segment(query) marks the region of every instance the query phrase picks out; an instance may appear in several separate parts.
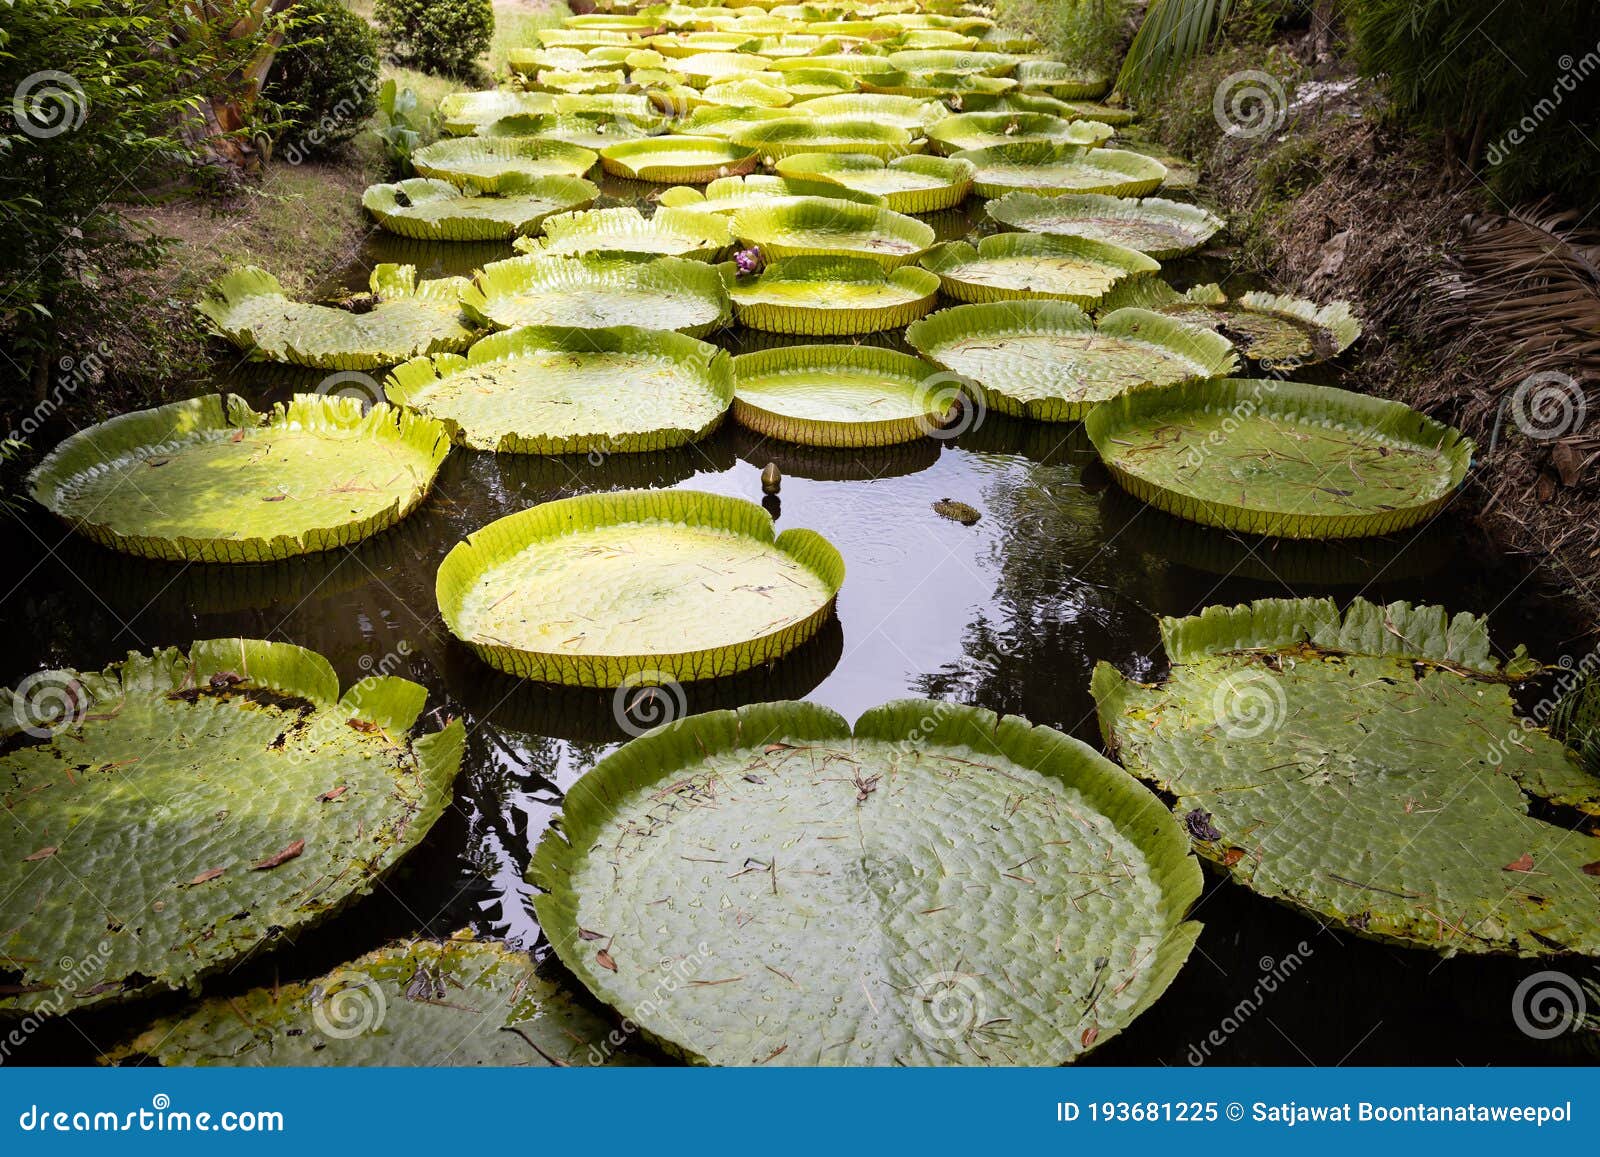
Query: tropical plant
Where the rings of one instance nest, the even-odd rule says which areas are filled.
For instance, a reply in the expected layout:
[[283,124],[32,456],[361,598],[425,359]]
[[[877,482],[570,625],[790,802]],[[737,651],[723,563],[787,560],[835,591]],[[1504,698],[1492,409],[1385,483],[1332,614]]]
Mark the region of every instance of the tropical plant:
[[301,0],[294,12],[304,20],[284,41],[277,54],[262,96],[278,105],[286,119],[276,152],[293,164],[305,157],[323,155],[352,138],[376,111],[380,64],[378,39],[370,24],[336,0]]
[[392,77],[383,83],[378,93],[377,107],[382,119],[373,129],[384,149],[386,159],[391,172],[403,176],[412,172],[412,156],[419,149],[431,143],[438,136],[438,118],[434,110],[424,106],[411,88],[397,86],[396,81]]
[[374,14],[383,46],[397,64],[440,75],[467,76],[474,70],[478,61],[490,48],[494,36],[495,16],[491,0],[375,0]]

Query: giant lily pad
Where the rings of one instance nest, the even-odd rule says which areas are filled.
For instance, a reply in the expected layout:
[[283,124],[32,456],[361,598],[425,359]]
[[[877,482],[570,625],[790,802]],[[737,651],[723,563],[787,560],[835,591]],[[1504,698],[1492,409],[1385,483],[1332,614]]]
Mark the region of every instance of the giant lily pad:
[[1014,190],[1049,195],[1073,193],[1097,193],[1123,197],[1144,197],[1160,186],[1167,170],[1152,158],[1121,150],[1034,142],[1001,145],[955,153],[976,166],[975,189],[983,197],[999,197]]
[[828,197],[879,206],[884,204],[882,198],[825,182],[758,174],[748,176],[720,178],[709,183],[702,190],[682,185],[663,191],[657,201],[664,206],[687,208],[722,214],[731,214],[750,206],[787,203],[802,198]]
[[589,149],[563,141],[520,136],[468,137],[440,140],[417,150],[411,158],[417,175],[442,179],[463,187],[470,185],[484,192],[498,192],[506,180],[514,176],[533,177],[551,175],[584,176],[598,161],[598,155]]
[[819,70],[844,73],[859,78],[891,67],[883,57],[865,53],[834,53],[814,55],[802,58],[771,59],[766,66],[772,70],[786,73]]
[[726,220],[714,214],[689,209],[659,208],[648,219],[633,207],[620,207],[556,215],[544,221],[544,238],[519,238],[514,244],[520,251],[554,256],[595,254],[636,257],[673,256],[713,262],[733,240]]
[[889,54],[887,60],[891,67],[910,72],[940,72],[958,74],[980,74],[995,77],[1008,77],[1015,71],[1020,59],[1010,54],[978,51],[916,50],[897,51]]
[[765,436],[808,445],[842,447],[885,446],[911,441],[942,428],[957,400],[944,375],[921,359],[878,347],[837,344],[787,346],[738,356],[733,363],[736,387],[732,414],[740,424]]
[[537,71],[531,79],[525,82],[531,89],[555,93],[580,93],[615,92],[627,82],[627,75],[621,70],[597,68],[587,69],[561,70],[550,69]]
[[860,88],[866,92],[930,99],[944,98],[964,100],[974,96],[997,96],[1014,88],[1017,82],[1010,78],[994,78],[986,75],[932,71],[909,72],[897,69],[870,72],[860,78]]
[[561,983],[539,973],[528,954],[462,936],[443,941],[420,940],[385,946],[310,982],[281,984],[203,1001],[192,1009],[159,1019],[140,1034],[101,1057],[102,1064],[152,1059],[164,1066],[558,1066],[639,1063],[636,1054],[611,1044],[612,1024],[578,1001]]
[[[867,711],[853,728],[828,709],[808,703],[771,703],[686,717],[632,742],[602,761],[566,794],[561,829],[542,838],[530,867],[535,909],[558,954],[585,985],[667,1048],[695,1061],[734,1065],[1051,1065],[1071,1061],[1121,1030],[1160,996],[1186,960],[1200,927],[1185,916],[1201,889],[1200,873],[1178,826],[1161,803],[1084,744],[1024,720],[948,703],[902,700]],[[663,984],[668,969],[688,960],[691,984]]]
[[424,836],[448,803],[464,743],[461,723],[415,739],[408,737],[425,701],[425,688],[390,675],[369,677],[340,696],[338,679],[327,659],[299,647],[257,640],[221,639],[130,657],[99,672],[53,672],[35,676],[0,706],[10,740],[0,762],[10,821],[0,833],[0,860],[8,865],[8,886],[0,900],[0,950],[15,978],[0,995],[0,1013],[52,1014],[197,985],[202,978],[237,963],[280,934],[294,936],[366,894]]
[[1111,82],[1105,75],[1053,60],[1029,59],[1019,62],[1013,74],[1021,86],[1045,91],[1058,98],[1066,100],[1094,99],[1107,93]]
[[1517,715],[1506,683],[1534,666],[1520,655],[1504,667],[1492,656],[1485,620],[1436,608],[1354,601],[1342,616],[1330,599],[1268,600],[1161,622],[1171,673],[1160,686],[1135,684],[1102,662],[1092,680],[1103,731],[1129,769],[1174,795],[1200,853],[1257,893],[1364,936],[1446,952],[1600,955],[1600,877],[1589,873],[1600,858],[1600,839],[1530,813],[1535,799],[1600,814],[1600,781],[1583,771],[1561,744]]
[[607,172],[624,178],[670,184],[703,184],[721,177],[741,175],[754,169],[760,163],[755,149],[718,138],[681,135],[625,142],[601,150],[601,162]]
[[927,314],[937,302],[939,283],[937,275],[910,265],[886,271],[880,263],[865,257],[798,256],[774,262],[755,278],[737,282],[730,291],[739,323],[751,329],[778,333],[820,336],[878,332],[897,329]]
[[[782,87],[798,102],[817,97],[847,94],[855,91],[858,86],[857,78],[854,74],[840,70],[815,67],[787,69],[782,74]],[[798,63],[810,63],[803,60]]]
[[1256,292],[1246,293],[1234,301],[1215,284],[1198,286],[1181,295],[1165,283],[1152,279],[1146,283],[1122,286],[1105,304],[1107,308],[1134,307],[1150,309],[1190,325],[1219,333],[1231,340],[1242,355],[1265,366],[1283,368],[1315,364],[1339,355],[1360,336],[1361,326],[1347,302],[1337,301],[1323,306],[1298,298]]
[[794,95],[781,85],[781,77],[768,73],[708,85],[699,95],[703,102],[710,104],[746,108],[750,107],[781,108],[788,106],[795,100]]
[[675,330],[696,338],[731,321],[731,305],[722,270],[703,261],[666,257],[641,262],[603,257],[547,257],[534,254],[488,264],[478,273],[472,287],[462,293],[462,304],[469,314],[500,329],[529,325],[592,329],[628,325],[660,330]]
[[922,143],[907,130],[894,125],[846,118],[816,118],[792,116],[782,119],[768,120],[739,129],[731,138],[739,144],[756,149],[765,157],[780,158],[800,153],[830,152],[867,154],[883,158],[898,157],[922,151]]
[[682,334],[625,326],[590,329],[527,326],[489,336],[474,345],[466,357],[451,355],[413,360],[393,370],[386,387],[389,399],[440,420],[458,440],[475,449],[536,454],[631,452],[667,449],[701,439],[719,424],[733,398],[733,377],[727,353]]
[[215,281],[197,307],[220,335],[255,358],[322,369],[365,370],[394,364],[417,354],[465,349],[478,334],[463,321],[458,296],[468,283],[465,278],[453,277],[418,282],[414,266],[379,264],[370,275],[371,298],[360,301],[361,309],[291,301],[274,275],[249,265]]
[[885,209],[832,198],[808,198],[773,206],[752,206],[734,214],[731,228],[742,244],[758,246],[769,258],[820,254],[867,257],[890,269],[913,262],[935,242],[934,229],[915,218]]
[[1053,301],[1012,301],[958,306],[932,315],[908,327],[906,340],[926,358],[971,380],[982,392],[990,410],[1045,421],[1078,421],[1099,403],[1131,390],[1229,374],[1238,364],[1228,343],[1214,334],[1201,332],[1143,310],[1119,310],[1102,319],[1099,328],[1075,304]]
[[181,561],[256,563],[351,545],[404,519],[427,495],[449,448],[445,429],[433,421],[378,405],[363,415],[361,398],[304,394],[259,414],[237,395],[210,395],[118,416],[70,436],[37,466],[28,479],[33,497],[77,531],[106,546],[145,557]]
[[639,118],[624,116],[610,117],[592,113],[578,114],[557,114],[535,116],[507,116],[479,129],[478,138],[494,140],[503,138],[522,139],[535,138],[597,152],[622,143],[653,138],[665,130],[667,118],[655,116]]
[[747,53],[721,52],[698,52],[672,60],[672,68],[681,73],[693,84],[703,88],[711,84],[764,73],[771,62],[763,57]]
[[1282,382],[1228,379],[1135,392],[1096,408],[1086,419],[1086,431],[1117,482],[1137,497],[1172,514],[1209,525],[1288,538],[1342,538],[1391,533],[1424,521],[1449,501],[1469,470],[1474,445],[1457,431],[1396,402],[1327,387]]
[[532,93],[498,89],[486,91],[448,93],[439,103],[439,115],[445,132],[458,135],[469,134],[504,117],[518,115],[536,115],[554,112],[555,104],[553,97],[546,93]]
[[1069,120],[1043,113],[1005,112],[972,112],[946,117],[927,130],[928,140],[937,151],[948,154],[1002,145],[1035,143],[1074,145],[1090,147],[1098,146],[1113,136],[1114,130],[1110,126],[1087,120]]
[[845,569],[836,548],[811,530],[790,529],[775,537],[771,516],[754,502],[691,491],[623,491],[547,502],[491,523],[452,549],[438,570],[438,602],[448,628],[490,665],[508,673],[557,683],[609,687],[640,678],[689,680],[726,676],[771,661],[809,639],[829,618]]
[[802,101],[793,111],[798,115],[832,118],[848,118],[889,125],[920,134],[930,125],[948,116],[948,110],[937,100],[873,93],[847,93],[813,98]]
[[1203,246],[1223,225],[1222,221],[1198,206],[1153,197],[1140,199],[1091,194],[1052,196],[1015,192],[988,203],[986,212],[995,220],[1009,227],[1039,234],[1078,236],[1135,249],[1161,260],[1185,255]]
[[368,187],[363,197],[363,205],[388,232],[420,240],[447,241],[499,240],[534,231],[551,214],[589,207],[599,194],[595,185],[577,177],[548,176],[502,181],[500,196],[487,196],[463,190],[447,181],[419,178]]
[[975,169],[970,163],[951,158],[917,155],[901,157],[886,163],[880,158],[863,154],[805,153],[787,157],[777,162],[777,171],[785,176],[835,184],[840,188],[880,196],[885,207],[900,213],[914,214],[938,212],[961,204],[970,193]]
[[976,247],[965,242],[951,242],[932,247],[919,263],[939,275],[944,293],[961,301],[976,302],[1043,298],[1068,301],[1086,309],[1096,306],[1105,294],[1124,279],[1151,276],[1160,271],[1160,264],[1147,255],[1109,243],[1079,237],[1008,233],[984,237]]

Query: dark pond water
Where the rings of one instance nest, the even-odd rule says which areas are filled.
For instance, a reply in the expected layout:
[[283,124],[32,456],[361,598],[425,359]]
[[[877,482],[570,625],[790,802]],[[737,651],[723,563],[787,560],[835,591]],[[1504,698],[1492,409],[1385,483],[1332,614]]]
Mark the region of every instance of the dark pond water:
[[[760,468],[774,460],[784,472],[779,525],[816,528],[839,547],[849,567],[835,622],[799,651],[767,670],[685,690],[690,712],[779,698],[810,698],[853,718],[867,707],[900,696],[933,696],[1020,714],[1100,745],[1088,688],[1092,665],[1103,659],[1142,679],[1161,669],[1156,617],[1267,596],[1320,595],[1425,601],[1490,615],[1498,645],[1526,642],[1547,660],[1575,650],[1576,627],[1521,566],[1493,556],[1452,516],[1405,538],[1336,545],[1249,542],[1148,511],[1109,483],[1079,428],[990,418],[957,439],[870,453],[830,452],[765,443],[731,424],[702,444],[674,453],[557,459],[455,452],[428,503],[398,527],[356,549],[264,568],[155,565],[87,546],[42,517],[25,517],[13,537],[24,544],[0,561],[0,629],[8,684],[41,667],[97,668],[131,651],[235,634],[292,642],[323,652],[348,683],[381,666],[428,686],[431,703],[465,715],[471,738],[453,809],[379,893],[327,927],[298,937],[215,982],[219,991],[316,975],[397,935],[445,934],[465,926],[542,951],[521,875],[530,850],[575,779],[624,738],[610,695],[521,683],[492,673],[446,633],[434,604],[434,570],[457,539],[501,516],[549,499],[622,487],[694,488],[760,500]],[[1212,880],[1196,912],[1206,926],[1197,951],[1163,1000],[1088,1063],[1182,1065],[1291,952],[1305,963],[1208,1058],[1227,1064],[1557,1063],[1577,1057],[1560,1042],[1538,1043],[1517,1032],[1510,1015],[1513,988],[1535,965],[1437,957],[1358,941]],[[79,1018],[36,1035],[20,1061],[83,1063],[169,1001]],[[425,246],[378,236],[340,282],[360,287],[372,261],[415,261],[427,277],[464,271],[509,254],[504,246]],[[285,379],[240,371],[222,383],[258,401],[287,393]],[[947,496],[977,506],[983,518],[971,528],[939,518],[930,504]],[[1218,269],[1201,258],[1168,270],[1179,284],[1216,278]],[[969,233],[975,220],[953,213],[936,223],[945,238]]]

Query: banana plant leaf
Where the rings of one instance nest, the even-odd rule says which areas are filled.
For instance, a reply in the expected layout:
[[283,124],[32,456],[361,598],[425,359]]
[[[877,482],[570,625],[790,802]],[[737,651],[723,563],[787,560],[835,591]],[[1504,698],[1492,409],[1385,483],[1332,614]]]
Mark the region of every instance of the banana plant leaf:
[[674,330],[696,338],[726,325],[733,318],[725,268],[701,261],[667,257],[638,262],[601,256],[547,257],[534,254],[488,264],[476,276],[472,287],[462,293],[463,309],[482,324],[503,330],[526,325],[596,329],[627,325],[656,330]]
[[377,264],[370,276],[370,296],[347,307],[291,301],[274,275],[250,265],[225,275],[210,286],[196,308],[219,335],[255,359],[326,369],[356,371],[389,366],[417,354],[463,350],[479,336],[461,312],[459,296],[469,283],[459,276],[418,282],[414,265]]
[[733,397],[734,386],[729,354],[681,333],[625,327],[590,329],[525,326],[486,337],[466,354],[414,359],[394,369],[385,385],[389,400],[439,420],[456,440],[474,449],[513,453],[551,454],[639,452],[674,448],[703,438],[719,425]]
[[1183,256],[1200,248],[1223,227],[1223,221],[1198,206],[1152,197],[1140,199],[1092,194],[1073,194],[1049,197],[1016,191],[988,203],[985,210],[992,219],[1011,228],[1039,234],[1083,237],[1140,251],[1160,260]]
[[943,428],[958,400],[945,375],[924,360],[875,346],[836,345],[793,345],[744,354],[734,359],[735,393],[732,414],[742,426],[777,440],[817,446],[846,447],[890,446],[922,438]]
[[545,218],[552,214],[590,207],[599,194],[598,187],[578,177],[548,176],[501,182],[501,195],[487,196],[463,190],[448,182],[423,177],[369,187],[363,196],[363,207],[389,232],[414,239],[432,241],[470,241],[501,240],[536,231]]
[[449,448],[448,432],[435,421],[379,404],[362,413],[362,399],[335,395],[299,395],[263,414],[255,411],[238,395],[210,395],[118,416],[69,436],[28,477],[31,496],[74,530],[109,548],[149,558],[191,562],[256,563],[349,546],[399,522],[427,497]]
[[516,676],[571,685],[617,688],[630,680],[697,680],[731,675],[773,660],[807,641],[828,620],[844,576],[844,562],[832,544],[811,530],[791,529],[775,535],[771,517],[756,503],[692,490],[605,492],[544,503],[491,523],[455,546],[440,565],[437,598],[446,626],[492,667]]
[[973,302],[1049,299],[1067,301],[1086,309],[1094,308],[1109,291],[1127,279],[1153,277],[1162,268],[1152,257],[1121,246],[1079,237],[1007,232],[983,238],[976,247],[965,242],[950,242],[933,247],[919,263],[939,275],[943,292],[959,301]]
[[1388,534],[1424,522],[1451,500],[1470,468],[1474,445],[1460,433],[1399,403],[1334,388],[1268,380],[1219,379],[1127,394],[1096,408],[1085,420],[1086,431],[1118,484],[1138,498],[1172,514],[1212,526],[1283,538],[1344,538]]
[[828,336],[896,330],[926,315],[938,303],[939,277],[913,265],[886,271],[880,263],[864,257],[819,256],[790,257],[775,261],[756,277],[737,281],[729,289],[739,323],[750,329],[775,333]]
[[8,789],[9,822],[0,833],[0,860],[12,866],[0,908],[0,950],[17,977],[0,996],[0,1016],[50,1016],[168,991],[191,990],[282,936],[294,937],[366,895],[426,833],[448,804],[465,740],[461,722],[424,736],[412,733],[427,694],[422,686],[391,676],[371,676],[344,692],[326,658],[295,646],[258,640],[221,639],[130,657],[99,672],[48,671],[1,695],[0,715],[9,738],[0,768]]
[[580,1002],[566,986],[538,971],[528,954],[462,934],[443,941],[417,940],[386,945],[311,981],[287,983],[203,1001],[191,1009],[162,1018],[99,1058],[102,1065],[154,1060],[163,1066],[430,1067],[518,1066],[549,1067],[639,1064],[637,1053],[611,1043],[612,1024]]
[[1503,665],[1494,657],[1484,619],[1435,607],[1353,601],[1343,614],[1326,599],[1268,599],[1160,623],[1171,674],[1159,685],[1136,684],[1102,662],[1091,683],[1105,736],[1128,769],[1172,795],[1200,854],[1250,890],[1356,935],[1445,953],[1600,954],[1600,838],[1545,817],[1545,802],[1600,815],[1600,785],[1557,740],[1517,715],[1508,685],[1538,669],[1521,649]]
[[1125,309],[1106,315],[1097,327],[1078,306],[1058,301],[1006,301],[958,306],[935,313],[908,327],[906,341],[926,358],[970,381],[982,394],[989,409],[1014,416],[1054,422],[1079,421],[1097,405],[1123,393],[1190,380],[1227,376],[1238,364],[1227,340],[1143,310]]
[[1179,826],[1159,800],[1082,743],[1020,719],[948,703],[904,699],[871,709],[854,726],[820,705],[787,701],[695,715],[658,728],[608,756],[567,793],[560,827],[542,838],[529,869],[536,911],[560,958],[589,989],[667,1049],[695,1062],[731,1065],[1053,1065],[1073,1061],[1126,1027],[1158,999],[1184,964],[1200,927],[1185,916],[1201,891],[1200,872]]
[[904,156],[887,162],[877,157],[862,154],[804,153],[783,158],[776,163],[776,171],[785,177],[831,183],[841,188],[881,198],[883,206],[897,213],[922,214],[944,211],[960,205],[971,192],[975,168],[968,162],[950,158],[921,155]]

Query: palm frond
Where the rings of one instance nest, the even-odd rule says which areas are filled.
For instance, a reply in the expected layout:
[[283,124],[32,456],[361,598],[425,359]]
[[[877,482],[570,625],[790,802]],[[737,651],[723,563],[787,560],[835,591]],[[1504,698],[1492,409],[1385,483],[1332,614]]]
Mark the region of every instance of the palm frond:
[[1218,36],[1235,0],[1152,0],[1125,58],[1117,82],[1117,88],[1130,96],[1135,97],[1161,87],[1171,79],[1176,71],[1199,55]]

